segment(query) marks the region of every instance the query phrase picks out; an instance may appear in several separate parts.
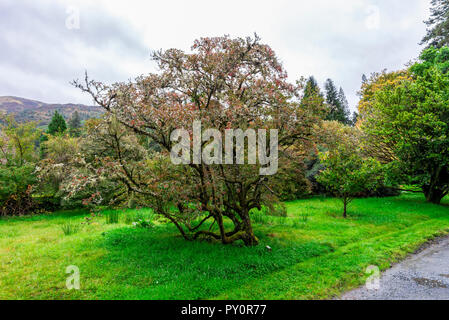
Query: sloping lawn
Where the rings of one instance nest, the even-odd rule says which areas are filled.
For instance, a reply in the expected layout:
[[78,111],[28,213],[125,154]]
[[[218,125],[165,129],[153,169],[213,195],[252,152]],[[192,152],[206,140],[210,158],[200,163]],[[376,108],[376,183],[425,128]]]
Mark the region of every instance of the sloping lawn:
[[[63,212],[40,216],[0,219],[0,299],[240,299],[321,299],[337,297],[342,291],[361,285],[366,277],[365,270],[368,265],[377,265],[383,270],[433,237],[449,233],[449,204],[447,200],[440,206],[425,203],[423,196],[407,194],[399,197],[379,199],[361,199],[354,201],[349,210],[350,219],[341,219],[341,204],[337,199],[317,198],[287,202],[288,218],[269,217],[256,219],[255,231],[262,243],[257,247],[247,248],[237,244],[230,246],[207,242],[188,242],[182,239],[171,225],[159,224],[152,229],[134,228],[124,216],[151,215],[149,211],[121,213],[119,224],[107,224],[105,216],[94,217],[90,224],[81,224],[89,215],[86,211]],[[66,285],[66,266],[76,265],[80,269],[81,290],[67,290]],[[82,228],[70,235],[64,235],[61,227],[69,222]]]

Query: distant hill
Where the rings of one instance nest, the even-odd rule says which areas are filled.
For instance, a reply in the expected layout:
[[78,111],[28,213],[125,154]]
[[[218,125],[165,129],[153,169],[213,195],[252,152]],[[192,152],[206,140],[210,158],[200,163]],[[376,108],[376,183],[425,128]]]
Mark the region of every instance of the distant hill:
[[99,117],[104,112],[99,106],[90,106],[79,104],[49,104],[38,101],[22,98],[10,96],[0,96],[0,112],[5,110],[8,114],[12,113],[15,114],[15,119],[19,122],[26,122],[33,121],[37,122],[39,126],[44,126],[48,125],[55,111],[57,111],[63,115],[66,120],[70,119],[72,115],[77,110],[82,120]]

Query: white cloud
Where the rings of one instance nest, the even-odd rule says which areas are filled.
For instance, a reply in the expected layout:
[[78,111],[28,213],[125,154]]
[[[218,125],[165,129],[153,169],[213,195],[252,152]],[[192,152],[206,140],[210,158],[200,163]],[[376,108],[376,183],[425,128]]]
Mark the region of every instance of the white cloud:
[[[188,51],[194,39],[203,36],[214,36],[226,34],[233,36],[247,36],[257,32],[265,42],[271,45],[283,62],[292,80],[305,76],[313,75],[322,83],[330,77],[345,90],[351,105],[355,107],[362,74],[366,74],[386,68],[397,69],[418,55],[420,50],[418,43],[425,32],[425,25],[421,22],[427,18],[430,1],[416,0],[359,0],[271,1],[265,0],[193,1],[113,1],[109,0],[57,2],[47,0],[33,1],[19,1],[3,0],[0,6],[0,47],[5,48],[0,55],[0,70],[9,73],[0,80],[0,95],[17,95],[49,102],[80,102],[89,103],[90,99],[69,86],[68,81],[81,76],[86,68],[94,78],[108,82],[124,80],[151,71],[154,67],[149,59],[150,49],[168,48],[175,47]],[[73,8],[80,10],[80,29],[67,30],[66,19],[74,12]]]

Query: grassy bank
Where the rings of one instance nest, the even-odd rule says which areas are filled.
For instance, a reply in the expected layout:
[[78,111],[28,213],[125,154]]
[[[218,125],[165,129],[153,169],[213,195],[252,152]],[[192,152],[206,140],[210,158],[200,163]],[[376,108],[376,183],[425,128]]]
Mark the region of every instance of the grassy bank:
[[[0,299],[210,299],[221,298],[244,299],[319,299],[335,297],[344,290],[359,286],[364,280],[366,267],[373,264],[385,269],[429,239],[449,232],[449,202],[439,206],[426,203],[421,195],[406,194],[399,197],[380,199],[357,199],[349,210],[350,218],[345,220],[340,217],[341,205],[336,199],[317,198],[287,202],[288,218],[258,218],[254,228],[262,244],[254,248],[247,248],[237,244],[230,246],[205,242],[185,242],[171,225],[161,224],[152,229],[135,228],[128,224],[136,213],[145,216],[150,214],[148,210],[120,215],[118,224],[107,224],[104,216],[94,218],[85,225],[87,213],[83,211],[62,212],[41,216],[0,219]],[[80,269],[81,290],[66,290],[66,268],[70,264]],[[65,236],[61,228],[69,222],[75,227],[73,234]],[[272,251],[265,249],[268,244]]]

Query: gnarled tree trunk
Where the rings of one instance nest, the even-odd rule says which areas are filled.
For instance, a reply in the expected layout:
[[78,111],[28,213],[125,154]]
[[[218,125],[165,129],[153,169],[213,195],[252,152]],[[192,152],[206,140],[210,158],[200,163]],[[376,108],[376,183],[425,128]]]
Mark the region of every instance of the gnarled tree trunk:
[[447,195],[447,192],[445,192],[437,188],[429,188],[428,186],[424,186],[423,189],[426,199],[428,202],[436,204],[440,204],[442,199]]
[[422,188],[426,198],[428,202],[436,204],[440,204],[442,199],[448,194],[449,188],[449,173],[447,167],[439,167],[433,171],[430,181],[430,183],[423,186]]

